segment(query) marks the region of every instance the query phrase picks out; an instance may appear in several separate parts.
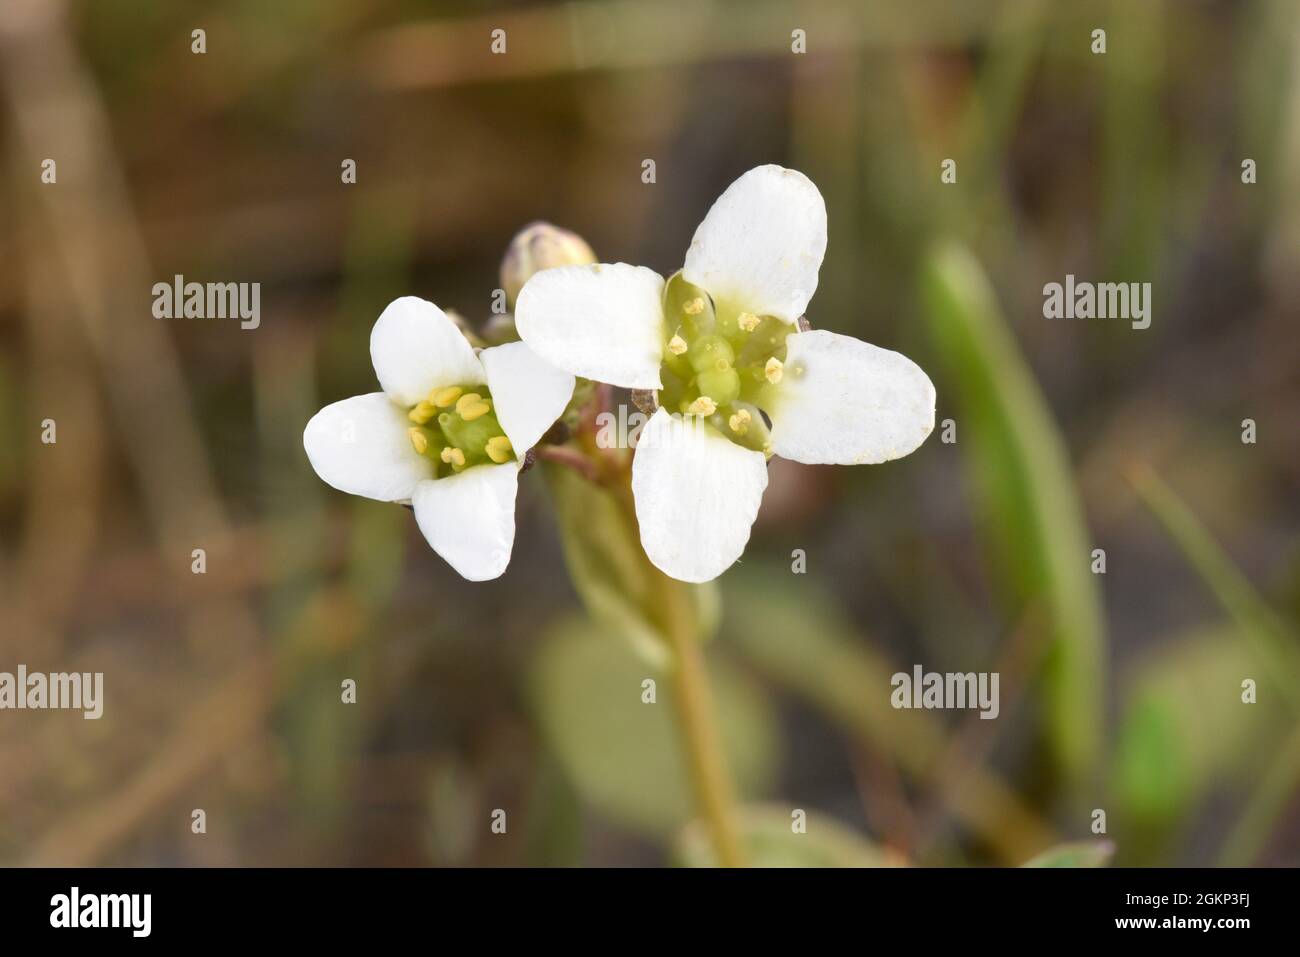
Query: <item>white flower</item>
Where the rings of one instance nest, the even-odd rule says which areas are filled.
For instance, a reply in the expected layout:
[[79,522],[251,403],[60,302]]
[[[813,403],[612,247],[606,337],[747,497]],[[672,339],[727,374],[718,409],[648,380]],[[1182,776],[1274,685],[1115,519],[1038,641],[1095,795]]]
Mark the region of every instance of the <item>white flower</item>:
[[[626,388],[657,391],[660,406],[642,431],[633,466],[633,487],[643,547],[656,566],[675,578],[696,583],[716,577],[742,555],[767,482],[766,458],[773,453],[808,464],[869,464],[902,457],[917,448],[933,428],[936,391],[926,374],[905,356],[827,331],[798,331],[798,321],[816,289],[827,238],[825,204],[816,186],[801,173],[771,165],[752,169],[728,187],[696,230],[682,270],[667,281],[650,269],[620,263],[553,268],[533,276],[519,294],[515,317],[520,336],[545,360],[572,373]],[[693,428],[676,413],[702,417],[707,427]]]
[[392,301],[376,322],[370,337],[371,360],[383,391],[334,402],[317,413],[304,430],[304,447],[314,469],[326,483],[342,491],[382,501],[412,504],[418,526],[434,550],[465,578],[476,582],[500,577],[509,563],[514,538],[517,477],[522,458],[563,411],[573,392],[575,377],[545,363],[520,341],[475,352],[454,323],[436,305],[412,296]]

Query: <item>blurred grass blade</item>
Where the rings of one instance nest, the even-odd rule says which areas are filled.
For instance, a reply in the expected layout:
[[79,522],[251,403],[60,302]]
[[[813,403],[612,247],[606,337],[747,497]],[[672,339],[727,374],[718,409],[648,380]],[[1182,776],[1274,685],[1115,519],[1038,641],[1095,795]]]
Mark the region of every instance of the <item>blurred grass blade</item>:
[[1114,854],[1115,848],[1112,842],[1105,840],[1098,841],[1084,841],[1065,843],[1049,849],[1023,864],[1025,868],[1093,868],[1106,866]]
[[1055,835],[996,774],[982,767],[967,768],[953,781],[944,777],[951,770],[944,760],[944,727],[926,710],[895,710],[889,703],[890,678],[899,668],[862,639],[837,608],[835,597],[809,581],[800,584],[798,593],[789,589],[789,572],[752,561],[729,573],[724,583],[726,637],[766,678],[803,698],[852,735],[860,745],[888,756],[916,782],[934,791],[954,815],[1004,863],[1017,864],[1056,842]]
[[1263,665],[1268,669],[1266,674],[1275,690],[1284,694],[1293,706],[1300,708],[1300,689],[1292,679],[1300,670],[1300,656],[1293,631],[1265,602],[1245,577],[1224,553],[1185,503],[1151,469],[1140,469],[1133,474],[1132,481],[1140,498],[1151,511],[1228,614],[1236,623]]
[[1042,395],[1015,342],[981,266],[965,247],[951,242],[934,248],[923,265],[921,290],[930,330],[946,368],[943,382],[954,387],[966,464],[974,493],[977,526],[988,547],[1002,583],[1017,604],[1034,603],[1045,611],[1050,636],[1044,675],[1049,740],[1059,769],[1073,781],[1094,770],[1099,755],[1103,717],[1102,685],[1105,651],[1104,625],[1098,590],[1089,566],[1089,540],[1065,445]]
[[1096,59],[1104,85],[1101,165],[1106,271],[1116,280],[1158,275],[1161,251],[1171,209],[1169,193],[1176,184],[1186,206],[1197,207],[1206,194],[1203,178],[1187,167],[1201,158],[1171,149],[1171,115],[1164,100],[1167,35],[1172,13],[1161,0],[1146,3],[1112,5],[1110,29],[1112,44],[1106,55]]
[[1247,866],[1253,864],[1263,848],[1279,815],[1284,812],[1300,781],[1300,728],[1297,728],[1282,748],[1276,760],[1272,761],[1238,822],[1225,839],[1219,862],[1220,866]]

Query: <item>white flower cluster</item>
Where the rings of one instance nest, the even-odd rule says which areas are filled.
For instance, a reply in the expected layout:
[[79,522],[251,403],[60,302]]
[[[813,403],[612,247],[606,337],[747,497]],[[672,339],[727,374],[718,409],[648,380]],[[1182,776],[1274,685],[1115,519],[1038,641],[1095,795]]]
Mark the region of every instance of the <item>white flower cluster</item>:
[[341,491],[413,504],[419,526],[435,549],[467,579],[498,577],[508,564],[514,531],[513,509],[519,460],[564,410],[578,376],[616,386],[654,392],[659,406],[645,427],[634,459],[632,483],[641,542],[650,560],[668,575],[687,582],[705,582],[724,572],[744,551],[767,483],[767,459],[774,454],[808,464],[869,464],[900,458],[918,447],[934,427],[935,389],[924,372],[903,355],[825,330],[803,331],[799,321],[816,289],[827,240],[826,206],[814,184],[798,172],[767,165],[746,172],[722,194],[696,231],[681,271],[667,280],[650,269],[620,263],[558,266],[535,273],[518,294],[514,319],[523,341],[475,352],[452,322],[434,305],[414,298],[397,300],[381,316],[371,337],[371,355],[384,392],[338,402],[321,411],[306,428],[305,446],[318,475]]

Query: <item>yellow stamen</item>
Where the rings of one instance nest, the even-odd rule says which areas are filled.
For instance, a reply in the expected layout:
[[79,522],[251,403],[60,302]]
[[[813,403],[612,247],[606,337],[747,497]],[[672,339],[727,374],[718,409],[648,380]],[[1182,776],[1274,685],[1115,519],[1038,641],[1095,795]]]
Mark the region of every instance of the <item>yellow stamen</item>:
[[748,410],[740,409],[729,418],[728,423],[731,430],[742,436],[746,434],[750,422],[752,417]]
[[696,297],[683,305],[683,310],[685,314],[693,316],[701,313],[704,308],[704,300],[700,297]]
[[465,464],[465,457],[464,453],[461,449],[454,447],[444,447],[441,451],[440,456],[442,461],[451,465],[457,469],[463,468]]
[[716,412],[717,406],[716,402],[708,396],[700,396],[689,405],[686,411],[691,414],[708,416]]
[[776,384],[780,382],[783,376],[783,363],[775,357],[771,357],[767,362],[764,369],[764,373],[765,377],[769,383]]
[[687,342],[679,335],[675,335],[669,340],[668,349],[673,355],[681,355],[687,352],[688,348]]
[[425,454],[428,448],[428,440],[424,433],[418,428],[412,428],[408,429],[408,436],[411,443],[416,452],[421,455]]
[[459,398],[456,402],[456,411],[467,422],[473,421],[490,411],[492,405],[477,393],[467,393]]
[[434,406],[428,401],[420,401],[408,414],[408,419],[418,425],[423,425],[432,419],[436,413]]
[[508,437],[501,435],[488,440],[485,447],[485,452],[492,461],[497,464],[502,464],[510,460],[513,456],[513,449]]
[[438,408],[446,408],[454,406],[463,393],[463,389],[458,386],[450,386],[445,388],[435,389],[429,394],[429,401]]
[[760,321],[759,317],[749,312],[741,312],[737,319],[737,324],[742,331],[751,332],[757,327]]

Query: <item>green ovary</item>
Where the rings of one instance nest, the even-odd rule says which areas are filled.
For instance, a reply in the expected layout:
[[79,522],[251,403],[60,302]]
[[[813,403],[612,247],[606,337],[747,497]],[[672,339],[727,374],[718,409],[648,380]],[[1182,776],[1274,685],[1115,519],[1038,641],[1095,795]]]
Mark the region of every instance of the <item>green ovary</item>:
[[791,325],[775,317],[755,315],[714,302],[706,291],[688,282],[678,272],[666,284],[664,296],[665,331],[666,339],[659,404],[671,413],[702,415],[721,434],[741,446],[771,455],[771,436],[760,409],[768,403],[772,387],[781,380]]
[[499,423],[489,389],[481,385],[439,387],[433,389],[427,397],[407,412],[410,425],[408,436],[414,450],[433,463],[436,477],[443,477],[461,472],[475,465],[486,464],[502,464],[515,459],[514,450]]

